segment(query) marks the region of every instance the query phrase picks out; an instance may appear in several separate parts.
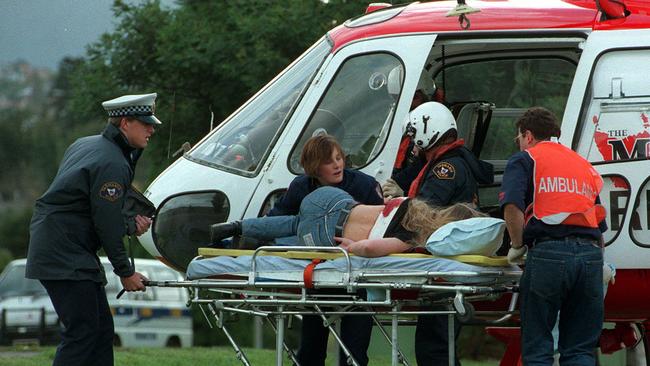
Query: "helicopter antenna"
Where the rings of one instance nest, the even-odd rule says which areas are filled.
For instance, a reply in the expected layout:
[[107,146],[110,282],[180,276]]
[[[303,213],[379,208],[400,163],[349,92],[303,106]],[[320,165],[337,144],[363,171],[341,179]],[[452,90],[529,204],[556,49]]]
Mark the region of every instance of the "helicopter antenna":
[[176,106],[176,92],[175,90],[173,94],[172,105],[172,110],[170,124],[169,133],[168,144],[167,155],[167,159],[171,158],[170,157],[171,151],[171,145],[173,128],[173,124]]
[[471,25],[469,18],[465,15],[473,13],[480,12],[480,9],[473,8],[465,3],[465,0],[457,0],[458,5],[453,9],[446,13],[447,18],[453,16],[458,16],[458,18],[461,28],[465,30],[469,29]]
[[212,109],[212,105],[210,103],[209,107],[210,113],[211,114],[210,121],[210,130],[209,130],[210,132],[213,128],[214,117],[214,113]]

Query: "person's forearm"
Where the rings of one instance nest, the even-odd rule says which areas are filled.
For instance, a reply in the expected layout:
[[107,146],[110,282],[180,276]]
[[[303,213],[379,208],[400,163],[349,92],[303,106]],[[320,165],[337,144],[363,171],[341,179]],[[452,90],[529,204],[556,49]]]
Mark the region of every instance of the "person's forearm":
[[511,240],[511,246],[514,248],[518,248],[522,246],[523,242],[524,216],[523,212],[514,204],[507,204],[504,209],[504,217],[506,224]]
[[349,251],[356,255],[366,257],[376,257],[388,255],[394,253],[400,253],[405,251],[411,247],[410,245],[396,238],[383,238],[381,239],[366,239],[351,243],[349,246]]

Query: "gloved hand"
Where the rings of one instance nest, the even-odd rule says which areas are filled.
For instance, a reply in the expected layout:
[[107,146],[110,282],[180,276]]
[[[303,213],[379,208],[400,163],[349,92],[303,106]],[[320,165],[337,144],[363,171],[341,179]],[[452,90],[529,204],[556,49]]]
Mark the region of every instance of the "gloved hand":
[[404,196],[404,192],[400,187],[393,179],[389,178],[386,182],[382,187],[384,197],[400,197]]
[[615,283],[615,279],[616,271],[615,267],[610,263],[605,262],[603,265],[603,284],[606,285],[610,282],[613,284]]
[[511,247],[508,252],[507,257],[509,263],[511,264],[515,264],[519,265],[524,264],[524,256],[527,252],[528,249],[526,245],[521,246],[523,247],[515,248]]

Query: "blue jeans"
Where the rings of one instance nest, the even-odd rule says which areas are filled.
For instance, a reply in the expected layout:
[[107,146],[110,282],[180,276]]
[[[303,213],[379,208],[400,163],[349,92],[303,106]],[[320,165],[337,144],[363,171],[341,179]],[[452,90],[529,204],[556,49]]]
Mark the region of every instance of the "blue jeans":
[[337,245],[334,240],[336,226],[341,215],[347,215],[346,208],[351,204],[357,204],[351,195],[338,188],[325,186],[317,189],[306,196],[301,203],[299,214],[295,216],[271,216],[243,219],[242,224],[242,235],[265,240],[297,235],[300,245],[311,246]]
[[541,242],[529,251],[524,272],[520,281],[521,301],[522,358],[524,365],[552,365],[554,346],[552,331],[560,311],[559,340],[560,364],[593,366],[595,362],[594,352],[601,332],[604,314],[602,276],[603,257],[601,248],[596,247],[591,241],[571,240],[567,238]]

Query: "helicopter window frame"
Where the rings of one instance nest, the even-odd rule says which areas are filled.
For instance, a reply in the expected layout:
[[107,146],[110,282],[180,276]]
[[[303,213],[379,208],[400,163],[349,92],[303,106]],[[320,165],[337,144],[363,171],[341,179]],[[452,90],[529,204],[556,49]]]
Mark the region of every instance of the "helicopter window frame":
[[[640,161],[650,159],[650,154],[644,157],[617,159],[612,155],[612,159],[608,160],[603,156],[601,160],[590,160],[591,153],[595,140],[594,134],[598,131],[597,125],[600,121],[603,112],[612,109],[611,113],[616,113],[615,109],[629,106],[645,104],[647,106],[639,108],[639,111],[646,110],[650,105],[650,94],[646,94],[624,95],[620,98],[612,98],[611,93],[609,98],[594,96],[596,71],[603,58],[619,56],[621,53],[634,52],[650,51],[649,47],[618,47],[604,50],[596,56],[592,64],[586,89],[584,93],[575,131],[572,142],[572,146],[575,151],[580,151],[582,155],[587,157],[591,164],[595,165],[608,164],[625,161]],[[598,111],[598,116],[595,122],[592,116]],[[583,151],[587,145],[587,150]]]
[[[276,144],[304,97],[308,89],[331,54],[333,43],[330,36],[326,35],[316,42],[299,57],[290,64],[247,101],[210,132],[182,157],[196,163],[246,177],[256,177],[261,171]],[[244,168],[234,167],[221,162],[214,161],[214,154],[231,154],[237,145],[233,137],[226,134],[242,129],[241,123],[231,124],[236,121],[243,122],[256,119],[248,115],[256,108],[259,101],[275,87],[281,86],[281,82],[286,82],[285,78],[292,77],[292,71],[297,71],[296,66],[304,61],[306,66],[312,62],[314,66],[311,72],[304,78],[303,83],[283,118],[280,120],[275,132],[271,136],[269,140],[263,143],[259,141],[248,146],[267,146],[255,163],[252,170]],[[208,143],[215,145],[206,153],[198,153],[209,148]],[[260,126],[255,122],[250,122],[248,130],[253,126]],[[232,157],[235,162],[238,158],[236,151]],[[216,142],[221,140],[234,140],[228,142]],[[206,159],[209,155],[212,160]]]
[[[302,167],[298,163],[304,143],[308,140],[307,133],[313,126],[311,125],[320,108],[332,90],[332,86],[337,82],[339,77],[349,61],[360,59],[364,57],[381,55],[392,57],[396,62],[390,69],[397,67],[401,67],[402,71],[399,94],[395,95],[387,114],[382,119],[380,128],[377,132],[375,141],[363,163],[358,165],[351,164],[350,157],[352,154],[346,148],[345,139],[347,132],[344,132],[342,139],[334,133],[334,136],[341,145],[346,155],[346,168],[360,170],[374,162],[381,154],[384,149],[387,139],[394,124],[395,111],[403,92],[404,77],[406,68],[404,60],[398,55],[390,51],[383,50],[350,55],[340,62],[336,71],[329,81],[327,86],[324,90],[303,127],[296,142],[288,155],[286,165],[291,173],[299,175],[304,174]],[[344,127],[344,121],[336,114],[334,119],[338,119],[339,124]],[[382,139],[380,146],[376,143]],[[341,112],[338,110],[331,113],[336,113]],[[311,135],[317,132],[317,128]],[[385,85],[381,86],[386,89]],[[366,142],[371,140],[367,139]]]

